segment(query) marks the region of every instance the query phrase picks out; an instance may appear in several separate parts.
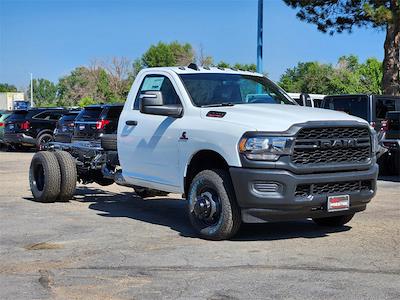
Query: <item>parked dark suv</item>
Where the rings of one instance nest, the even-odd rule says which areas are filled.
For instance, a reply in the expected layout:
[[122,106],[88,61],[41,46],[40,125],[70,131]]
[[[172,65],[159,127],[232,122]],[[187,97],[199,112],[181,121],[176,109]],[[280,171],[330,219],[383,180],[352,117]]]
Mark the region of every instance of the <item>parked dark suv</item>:
[[56,126],[57,121],[63,114],[68,113],[68,110],[61,108],[34,108],[27,110],[17,110],[7,119],[5,129],[4,139],[6,143],[17,148],[23,146],[35,146],[39,148],[43,145],[53,140],[53,132]]
[[330,109],[338,111],[342,111],[361,118],[367,120],[379,133],[382,121],[386,118],[386,114],[391,111],[400,111],[400,97],[395,96],[375,95],[369,95],[361,94],[359,95],[342,95],[326,96],[322,102],[321,108]]
[[57,123],[56,128],[54,131],[54,141],[56,142],[69,143],[71,142],[74,131],[75,120],[78,115],[80,112],[80,110],[73,110],[65,114],[59,119]]
[[386,161],[386,167],[385,172],[394,175],[400,175],[400,111],[387,112],[386,119],[382,121],[382,125],[381,132],[382,136],[381,145],[388,149],[382,159]]
[[93,105],[85,107],[77,117],[75,120],[74,131],[72,141],[100,141],[100,138],[105,134],[112,134],[116,133],[118,125],[118,121],[123,108],[123,104],[101,104],[97,105]]

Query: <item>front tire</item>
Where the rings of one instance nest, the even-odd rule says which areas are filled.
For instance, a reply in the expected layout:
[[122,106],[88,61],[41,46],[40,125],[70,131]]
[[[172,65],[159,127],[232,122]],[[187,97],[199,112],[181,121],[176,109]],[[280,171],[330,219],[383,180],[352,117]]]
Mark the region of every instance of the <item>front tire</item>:
[[317,225],[331,227],[339,227],[344,225],[350,221],[354,216],[354,214],[350,214],[350,215],[337,216],[333,217],[321,218],[314,218],[313,220]]
[[192,225],[199,235],[203,238],[213,240],[221,240],[228,239],[234,236],[240,228],[241,222],[240,210],[236,202],[233,186],[228,172],[224,170],[204,170],[197,174],[192,181],[189,189],[188,198],[188,213]]
[[60,167],[61,179],[61,183],[60,192],[58,197],[58,201],[65,202],[72,199],[76,189],[77,178],[77,174],[76,165],[74,158],[68,152],[64,151],[57,151],[54,152],[57,159]]
[[45,151],[43,151],[35,154],[32,159],[30,167],[29,178],[31,191],[33,196],[36,201],[48,203],[55,202],[60,193],[61,181],[61,176],[60,167],[56,157],[54,153]]

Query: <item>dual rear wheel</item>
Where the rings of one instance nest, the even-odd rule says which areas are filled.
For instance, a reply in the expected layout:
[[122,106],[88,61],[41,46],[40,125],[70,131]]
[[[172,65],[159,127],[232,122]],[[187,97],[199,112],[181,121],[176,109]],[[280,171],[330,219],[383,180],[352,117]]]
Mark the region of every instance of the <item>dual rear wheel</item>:
[[36,201],[49,203],[57,201],[66,201],[71,200],[75,192],[77,179],[77,173],[75,161],[73,157],[68,152],[62,151],[51,152],[47,151],[42,151],[35,154],[31,162],[29,176],[30,185],[33,197]]

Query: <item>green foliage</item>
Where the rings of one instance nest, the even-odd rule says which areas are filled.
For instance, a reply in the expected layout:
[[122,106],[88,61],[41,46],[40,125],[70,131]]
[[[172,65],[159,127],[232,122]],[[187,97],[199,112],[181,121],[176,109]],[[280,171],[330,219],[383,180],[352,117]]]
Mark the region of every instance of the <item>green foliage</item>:
[[191,45],[187,43],[181,44],[175,41],[168,44],[160,42],[156,45],[152,45],[143,55],[141,59],[141,65],[145,67],[155,67],[178,66],[183,65],[185,66],[194,61],[194,51]]
[[391,95],[400,95],[400,0],[343,0],[337,1],[331,0],[327,1],[319,0],[283,0],[286,4],[293,8],[298,9],[297,17],[302,20],[317,25],[318,30],[329,34],[340,33],[346,31],[351,32],[354,27],[370,27],[382,29],[386,31],[386,37],[383,47],[385,52],[382,69],[383,69],[383,77],[381,82],[383,93]]
[[224,68],[232,68],[245,71],[250,71],[255,72],[256,70],[256,65],[254,64],[246,64],[236,63],[232,65],[224,61],[220,61],[217,65],[217,67]]
[[364,26],[383,27],[390,23],[394,23],[394,14],[400,15],[400,11],[396,11],[392,4],[393,0],[355,0],[329,1],[317,0],[313,1],[295,0],[284,0],[285,3],[293,8],[298,8],[299,10],[297,14],[298,18],[307,22],[316,24],[319,30],[323,32],[328,32],[332,34],[336,32],[351,31],[354,26]]
[[345,56],[340,57],[336,66],[329,64],[323,64],[316,62],[308,62],[304,63],[300,62],[296,67],[289,69],[281,76],[279,84],[284,89],[289,92],[298,92],[324,94],[341,94],[366,93],[381,94],[382,92],[380,87],[382,78],[382,63],[374,58],[370,58],[364,63],[360,64],[356,55]]
[[88,90],[93,89],[92,85],[89,86],[89,70],[84,67],[77,67],[69,75],[62,77],[59,81],[59,94],[60,102],[67,106],[75,106],[83,98],[88,96]]
[[233,67],[240,70],[249,71],[255,72],[256,70],[256,65],[254,64],[245,64],[236,63]]
[[0,92],[17,92],[17,88],[13,85],[12,85],[5,83],[0,83]]
[[[32,84],[33,82],[33,97],[35,105],[36,106],[57,106],[57,103],[58,89],[57,85],[50,81],[46,79],[41,78],[39,79],[33,79]],[[29,84],[28,91],[28,98],[30,99],[31,98],[30,91],[30,86]]]
[[104,69],[99,69],[97,72],[97,77],[95,80],[96,91],[96,95],[101,99],[105,99],[104,100],[112,98],[114,96],[110,88],[110,83],[108,75]]
[[99,102],[94,99],[90,97],[83,97],[78,103],[78,104],[80,107],[84,107],[89,105],[98,104]]
[[230,64],[229,64],[224,61],[220,61],[216,66],[220,68],[229,68],[230,66]]

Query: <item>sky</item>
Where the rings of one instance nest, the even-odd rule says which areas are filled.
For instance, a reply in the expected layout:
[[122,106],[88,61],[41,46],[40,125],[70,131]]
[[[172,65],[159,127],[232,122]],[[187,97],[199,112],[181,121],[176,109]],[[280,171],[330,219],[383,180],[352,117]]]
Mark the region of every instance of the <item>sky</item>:
[[[122,56],[133,60],[141,56],[149,46],[160,41],[167,42],[175,41],[191,43],[196,50],[202,47],[205,54],[213,56],[215,63],[222,60],[231,63],[256,63],[257,11],[257,0],[83,0],[0,0],[0,81],[15,85],[19,88],[25,88],[29,83],[30,72],[36,78],[45,78],[56,82],[61,77],[66,75],[76,67],[89,64],[93,60],[106,60],[116,56]],[[296,11],[285,5],[282,0],[264,0],[264,53],[263,68],[273,80],[277,81],[287,68],[291,68],[301,61],[316,61],[335,64],[341,55],[356,54],[362,61],[369,57],[383,58],[384,32],[374,29],[355,29],[352,34],[343,34],[331,36],[317,31],[315,25],[305,23],[296,18]]]

